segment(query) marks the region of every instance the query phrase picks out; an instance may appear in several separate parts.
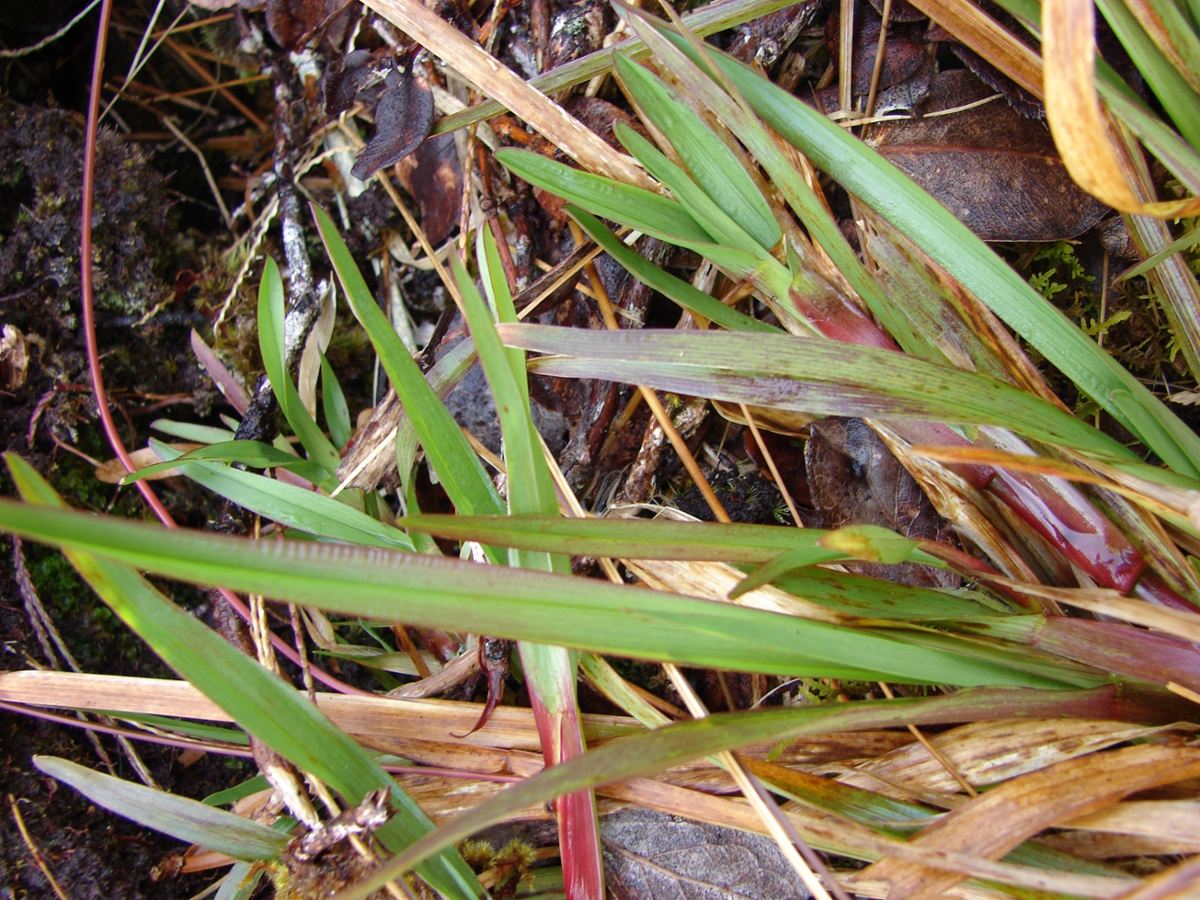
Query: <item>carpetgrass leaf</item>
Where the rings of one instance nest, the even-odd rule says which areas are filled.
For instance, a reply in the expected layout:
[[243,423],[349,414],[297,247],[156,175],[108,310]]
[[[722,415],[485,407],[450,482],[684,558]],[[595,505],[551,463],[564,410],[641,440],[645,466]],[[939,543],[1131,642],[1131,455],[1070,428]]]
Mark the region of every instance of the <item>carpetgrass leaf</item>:
[[73,788],[100,806],[149,828],[188,843],[194,843],[240,860],[251,861],[277,859],[290,840],[288,836],[245,818],[200,802],[103,774],[58,757],[36,755],[31,759],[39,770]]
[[1123,446],[1048,402],[998,380],[891,351],[827,341],[801,340],[785,335],[681,332],[652,330],[597,333],[546,326],[500,326],[501,336],[508,345],[555,355],[531,361],[531,370],[566,377],[604,377],[694,396],[819,414],[930,421],[1009,428],[1033,438],[1115,458],[1133,459]]
[[[805,104],[736,61],[713,50],[709,54],[757,114],[776,131],[851,192],[878,212],[979,298],[1022,337],[1176,471],[1193,478],[1200,477],[1200,440],[1164,404],[1055,308],[1046,302],[1008,265],[935,200],[880,155]],[[683,53],[694,58],[694,51],[681,37],[666,35]],[[1118,391],[1130,398],[1119,403]]]
[[[388,788],[398,813],[374,833],[386,847],[396,853],[433,828],[430,820],[374,759],[302,695],[171,602],[131,568],[76,549],[63,548],[69,560],[109,607],[171,667],[219,706],[242,727],[303,770],[314,774],[353,805],[359,803],[366,794],[381,787]],[[25,504],[13,504],[33,513],[71,515],[55,492],[29,465],[12,453],[4,455]],[[446,897],[469,900],[479,895],[478,883],[453,848],[420,870],[423,877]],[[151,543],[175,533],[151,526],[144,529],[140,539]],[[119,523],[107,519],[94,522],[103,528]],[[206,584],[221,583],[221,579],[209,579]]]
[[618,262],[639,281],[662,294],[686,310],[729,330],[780,333],[779,328],[745,315],[725,305],[715,298],[697,289],[689,283],[670,274],[651,263],[618,238],[596,218],[578,207],[568,204],[563,208],[607,254]]
[[473,564],[454,559],[351,546],[287,541],[252,541],[199,532],[166,531],[150,526],[0,500],[0,529],[58,547],[71,547],[166,576],[200,584],[222,584],[231,588],[365,618],[465,631],[609,654],[745,672],[964,685],[1005,684],[1061,688],[1063,680],[1016,670],[1011,662],[968,659],[965,654],[976,652],[970,642],[918,649],[884,630],[847,628],[744,607],[539,572]]
[[[247,440],[227,440],[205,446],[173,458],[180,461],[202,460],[212,462],[239,463],[248,467],[261,469],[277,467],[290,469],[306,479],[313,475],[322,480],[328,473],[316,464],[308,460],[304,460],[262,442]],[[177,467],[176,461],[143,467],[123,478],[120,484],[125,485],[155,474]],[[152,441],[152,445],[163,449],[166,445]]]
[[513,149],[505,149],[495,152],[496,159],[524,180],[549,190],[605,218],[623,223],[645,233],[661,236],[670,241],[709,243],[712,238],[679,203],[652,192],[569,167],[533,152]]
[[344,448],[349,441],[352,433],[352,427],[349,412],[343,391],[333,370],[324,354],[321,353],[321,364],[322,405],[333,443],[339,448]]
[[180,462],[174,451],[164,445],[151,441],[157,454],[168,459],[167,465],[178,467],[183,474],[217,494],[241,507],[280,524],[329,539],[370,546],[408,550],[413,550],[411,539],[403,532],[343,503],[318,493],[260,475],[206,461]]
[[285,365],[283,284],[276,263],[268,256],[264,269],[259,295],[258,318],[260,349],[272,388],[288,422],[313,461],[332,473],[337,470],[340,460],[337,450],[329,441],[306,410]]
[[[717,208],[727,214],[764,250],[772,249],[782,238],[781,230],[762,194],[733,154],[712,129],[704,123],[656,76],[619,53],[614,53],[614,67],[617,77],[642,111],[671,142],[696,182]],[[620,129],[616,135],[629,150],[641,159],[631,142],[640,146],[644,140],[629,128],[619,123]]]
[[314,205],[312,209],[319,230],[348,302],[367,333],[439,480],[444,486],[458,511],[464,514],[501,514],[504,509],[492,483],[459,427],[436,394],[374,300],[335,225],[325,212]]

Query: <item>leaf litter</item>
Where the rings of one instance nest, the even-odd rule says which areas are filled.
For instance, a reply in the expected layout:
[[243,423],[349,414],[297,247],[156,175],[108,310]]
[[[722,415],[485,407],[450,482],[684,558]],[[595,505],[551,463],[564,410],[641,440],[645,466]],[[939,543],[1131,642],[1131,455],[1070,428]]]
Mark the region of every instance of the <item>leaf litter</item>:
[[[940,566],[880,564],[874,539],[855,536],[829,545],[853,548],[838,566],[803,570],[737,598],[738,603],[896,643],[927,664],[957,656],[965,667],[1006,666],[1028,678],[1067,678],[1070,684],[1093,685],[1118,677],[1130,700],[1123,706],[1097,706],[1077,719],[1016,719],[1017,708],[1000,721],[953,720],[958,727],[922,735],[936,755],[904,729],[833,742],[825,749],[800,742],[752,750],[774,761],[752,768],[777,797],[793,798],[804,778],[834,777],[844,789],[806,794],[804,815],[788,802],[787,811],[806,837],[833,855],[838,879],[865,896],[993,896],[997,887],[961,881],[969,875],[1027,891],[1040,885],[1028,861],[1035,857],[1055,872],[1041,887],[1050,893],[1110,896],[1114,883],[1167,864],[1171,855],[1195,850],[1182,831],[1194,823],[1194,751],[1189,746],[1196,712],[1164,692],[1159,671],[1117,662],[1117,653],[1150,654],[1167,635],[1128,623],[1191,634],[1196,600],[1186,554],[1200,547],[1179,496],[1153,506],[1094,509],[1100,492],[1050,489],[1050,475],[1016,478],[996,464],[931,463],[912,451],[913,443],[1015,447],[1012,438],[981,439],[979,425],[1028,433],[1040,443],[1022,446],[1051,468],[1064,456],[1101,466],[1129,463],[1118,442],[1140,437],[1185,479],[1199,466],[1180,422],[1158,407],[1129,405],[1120,387],[1095,391],[1106,380],[1104,356],[1092,356],[1064,369],[1065,376],[1097,394],[1126,430],[1085,431],[1044,384],[1022,349],[991,316],[997,300],[974,282],[974,293],[960,282],[954,268],[913,235],[891,234],[890,207],[877,196],[871,210],[818,175],[801,153],[817,154],[777,119],[771,122],[792,143],[772,159],[728,101],[718,98],[726,82],[711,82],[681,60],[697,49],[680,42],[674,51],[644,16],[590,2],[564,8],[534,0],[526,12],[502,3],[485,12],[446,8],[442,16],[400,0],[372,2],[369,10],[337,4],[272,1],[264,9],[269,38],[285,50],[315,52],[324,62],[323,103],[310,94],[310,110],[296,106],[315,141],[285,160],[288,166],[314,164],[321,154],[331,177],[322,183],[297,181],[331,211],[338,209],[350,251],[330,218],[319,224],[336,271],[403,401],[380,399],[378,390],[343,394],[329,333],[319,336],[330,356],[321,365],[322,407],[316,404],[316,367],[311,358],[297,394],[281,361],[299,347],[290,333],[284,347],[282,319],[266,323],[267,337],[281,342],[266,364],[287,419],[300,441],[276,440],[274,454],[306,454],[294,464],[259,454],[283,481],[293,469],[352,507],[354,514],[378,521],[381,536],[405,526],[405,515],[457,506],[460,513],[499,512],[505,496],[511,509],[530,511],[531,472],[545,470],[583,502],[574,510],[611,519],[677,514],[681,507],[709,513],[686,493],[697,488],[688,472],[702,472],[722,501],[750,511],[762,527],[785,528],[799,508],[809,527],[883,526],[934,555]],[[1014,112],[1003,99],[975,105],[993,94],[936,48],[947,36],[925,30],[922,13],[900,5],[843,4],[832,16],[822,3],[808,2],[768,12],[717,41],[801,97],[815,92],[829,110],[849,96],[852,106],[840,110],[844,120],[854,120],[873,98],[875,113],[889,120],[863,126],[864,140],[935,196],[959,220],[985,240],[1048,241],[1079,237],[1105,216],[1106,208],[1074,186],[1066,172],[1078,173],[1077,157],[1063,164],[1041,123]],[[840,382],[832,364],[817,376],[831,383],[816,408],[792,387],[746,383],[730,396],[704,371],[720,354],[673,378],[661,376],[671,363],[647,353],[637,366],[604,341],[589,360],[578,344],[560,346],[568,355],[540,363],[523,398],[524,377],[497,393],[506,436],[501,459],[481,450],[484,460],[503,476],[493,486],[468,448],[481,446],[473,433],[462,439],[438,400],[466,376],[474,349],[467,341],[453,358],[442,340],[447,333],[475,335],[493,381],[501,358],[519,366],[525,354],[513,348],[529,333],[516,330],[512,293],[529,287],[542,267],[553,273],[578,256],[581,236],[566,229],[566,218],[578,215],[558,199],[553,185],[584,191],[571,198],[616,223],[647,227],[656,235],[634,246],[672,278],[742,311],[720,321],[732,328],[766,325],[810,341],[874,333],[875,321],[861,312],[852,282],[880,321],[895,332],[866,341],[907,350],[945,368],[945,394],[978,392],[974,408],[963,402],[948,416],[929,400],[931,380],[912,388],[906,408],[884,364],[865,355],[860,371],[872,371],[874,394],[867,398],[861,383]],[[764,829],[744,807],[734,816],[733,780],[711,761],[667,769],[656,782],[631,782],[602,799],[599,846],[582,846],[587,828],[560,831],[559,859],[568,873],[602,846],[614,896],[755,897],[804,895],[805,890],[772,841],[746,832]],[[538,669],[511,665],[506,656],[488,660],[486,684],[468,669],[443,703],[461,709],[454,729],[444,723],[419,736],[359,737],[367,745],[431,768],[428,774],[404,773],[399,783],[436,823],[470,821],[480,804],[505,792],[501,784],[460,777],[461,772],[531,778],[542,768],[531,732],[519,740],[498,730],[508,712],[533,701],[544,748],[549,740],[538,704]],[[684,314],[604,255],[596,266],[581,264],[547,291],[535,284],[538,324],[563,330],[620,326],[615,337],[662,328],[674,328],[685,341],[708,329],[710,321],[693,305]],[[890,689],[852,678],[791,678],[710,671],[692,677],[707,680],[711,707],[885,705]],[[612,579],[638,581],[661,592],[725,603],[745,573],[721,560],[642,559],[632,552],[613,561],[599,554],[577,554],[570,561],[577,577],[602,570]],[[529,89],[526,79],[588,59],[620,36],[614,30],[622,15],[621,30],[633,30],[657,52],[648,70],[618,59],[621,93],[598,69],[586,95],[546,97]],[[654,651],[631,651],[617,640],[616,654],[642,657],[621,672],[633,682],[604,696],[580,693],[580,702],[612,714],[622,711],[653,727],[663,725],[663,709],[676,710],[681,700],[653,670]],[[431,301],[430,271],[439,267],[462,223],[494,240],[491,251],[459,234],[462,247],[470,246],[500,334],[511,345],[502,351],[480,304],[469,327],[446,302],[472,290],[461,275],[457,285],[442,273],[440,301]],[[396,625],[395,655],[437,654],[444,663],[477,647],[508,648],[505,642],[473,630],[465,619],[449,633],[424,621]],[[641,194],[541,164],[534,188],[498,166],[516,157],[491,155],[497,144],[530,148],[547,164],[550,157],[654,192]],[[305,531],[320,540],[347,540],[347,535],[330,528],[315,497],[306,511],[275,512],[263,535],[295,540]],[[240,415],[255,402],[240,385],[250,375],[195,337],[196,355]],[[315,606],[307,620],[324,622],[326,651],[354,633],[385,654],[392,649],[379,622],[324,616]],[[532,429],[538,418],[528,411],[529,392],[571,429],[564,453],[543,460]],[[515,110],[467,133],[426,135],[488,94]],[[487,538],[475,558],[497,564],[556,551],[524,544],[529,538],[513,532]],[[1112,626],[1086,650],[1067,641],[1032,640],[1043,621]],[[343,115],[341,128],[374,129],[352,164],[335,163],[345,151],[321,141],[319,129]],[[887,832],[877,814],[915,803],[910,854],[869,835]],[[357,220],[348,210],[350,175],[398,206],[397,212]],[[255,508],[248,487],[286,498],[271,478],[229,471],[225,495],[236,507]],[[762,379],[789,377],[811,389],[814,377],[788,368],[781,353],[765,365],[751,354],[741,357],[742,369]],[[1031,393],[1046,405],[1025,405],[1029,417],[1012,421],[1012,409],[988,408],[980,397],[1016,397],[994,385]],[[349,889],[372,857],[340,846],[326,863],[349,873],[337,886]],[[848,816],[848,797],[867,810],[866,823],[833,834],[821,831],[823,819]],[[553,741],[579,739],[571,667],[560,713],[568,724]],[[435,336],[417,368],[390,329]],[[884,304],[883,293],[869,297],[865,277],[904,287],[904,310]],[[222,468],[233,456],[212,463],[184,462],[157,477],[189,476],[212,487],[214,473],[201,478],[199,466]],[[649,415],[640,383],[665,387],[658,417]],[[492,737],[492,751],[470,750],[466,732],[472,722]],[[1100,598],[1089,590],[1096,579],[1134,592],[1131,598]],[[868,268],[838,271],[828,264],[836,258],[843,266],[857,248],[867,252]],[[1097,622],[1087,613],[1063,620],[1063,605],[1121,617],[1122,622]],[[844,660],[826,672],[870,672],[875,660]],[[671,188],[658,186],[621,151],[617,138]],[[411,533],[416,549],[435,555],[440,544],[415,528]],[[937,696],[937,686],[897,685],[901,696]],[[1097,335],[1095,324],[1124,325],[1130,316],[1103,316],[1080,323]],[[1176,793],[1127,801],[1124,797],[1182,782]],[[1176,607],[1177,617],[1140,611],[1149,600]],[[1087,860],[1128,856],[1121,869],[1099,869]],[[967,35],[950,29],[961,42],[953,50],[973,68]],[[646,614],[639,628],[672,628],[668,619]],[[959,379],[950,372],[986,372],[995,384]],[[136,464],[155,463],[171,452],[146,449]],[[300,262],[289,256],[289,284],[301,285]],[[841,62],[854,83],[842,87],[831,79]],[[1102,540],[1101,551],[1080,554],[1073,543]],[[637,613],[646,591],[628,589],[630,609]],[[685,106],[705,117],[704,132],[694,130]],[[415,218],[392,184],[394,176],[416,207]],[[818,418],[821,412],[861,413],[863,419]],[[323,417],[338,447],[329,446],[316,423]],[[1023,326],[1018,337],[1037,345],[1038,330]],[[723,816],[739,825],[736,831],[703,820]],[[931,617],[940,596],[955,613]],[[546,809],[530,806],[515,815],[546,818]],[[345,822],[349,814],[330,809],[327,826]],[[474,889],[464,882],[439,889],[470,895]],[[441,552],[471,552],[442,537]],[[1115,576],[1116,559],[1134,560],[1127,573]],[[987,790],[976,798],[961,792],[963,782]],[[664,77],[671,88],[659,91],[647,70]],[[285,228],[309,228],[285,211]],[[964,257],[981,252],[982,244],[961,244]],[[584,379],[578,389],[548,373]],[[874,66],[877,43],[887,49],[881,68]],[[848,867],[847,858],[872,863],[860,872]],[[839,14],[855,19],[851,31],[839,28]],[[334,275],[316,253],[313,262],[323,275]],[[926,421],[940,414],[959,431]],[[568,897],[587,893],[568,878]],[[846,61],[838,54],[845,34],[851,47]],[[361,830],[369,843],[382,820]],[[352,673],[354,652],[338,653]],[[1038,580],[1050,587],[1021,587],[1020,582]],[[673,299],[680,289],[656,282]],[[430,314],[414,332],[411,318]],[[723,141],[729,152],[714,153],[715,141]],[[462,770],[459,774],[433,773],[438,767]],[[844,328],[846,315],[857,316],[854,328]],[[744,71],[730,69],[725,77],[742,79]],[[612,811],[623,802],[646,807]],[[762,96],[748,93],[750,105],[761,104]],[[404,252],[390,251],[398,234]],[[1017,97],[1007,80],[1000,92]],[[633,720],[621,718],[620,728],[634,728]],[[487,51],[508,65],[502,72]],[[975,605],[987,614],[963,615]],[[1195,491],[1186,479],[1176,490]],[[351,409],[365,426],[355,429]],[[312,883],[323,882],[318,864]],[[552,750],[549,762],[566,761]],[[1062,115],[1051,108],[1051,126]],[[1157,210],[1140,200],[1139,211]],[[990,864],[1013,850],[1007,862]],[[259,448],[275,435],[263,434]]]

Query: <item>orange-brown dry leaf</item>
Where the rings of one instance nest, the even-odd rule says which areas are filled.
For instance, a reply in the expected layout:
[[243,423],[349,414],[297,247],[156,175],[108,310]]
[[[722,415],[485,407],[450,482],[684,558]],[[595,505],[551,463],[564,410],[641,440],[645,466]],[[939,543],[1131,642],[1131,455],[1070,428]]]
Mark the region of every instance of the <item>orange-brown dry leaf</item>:
[[[930,741],[971,785],[981,787],[1023,775],[1069,759],[1152,734],[1161,730],[1102,720],[1074,719],[1017,720],[1011,719],[968,724],[940,734],[929,735]],[[945,768],[918,742],[860,765],[857,771],[924,792],[957,793],[961,787]],[[873,778],[849,776],[840,779],[845,783],[887,793]]]
[[[1142,745],[1073,759],[1009,781],[967,803],[908,841],[923,848],[997,859],[1043,829],[1059,821],[1098,811],[1130,793],[1200,775],[1200,748],[1154,745]],[[886,858],[863,870],[863,879],[885,879],[893,885],[888,900],[923,900],[934,897],[959,883],[963,876]]]
[[1166,218],[1195,214],[1200,208],[1200,197],[1171,202],[1143,203],[1130,184],[1131,173],[1121,164],[1114,142],[1113,124],[1101,106],[1094,82],[1095,58],[1095,14],[1092,0],[1045,0],[1042,6],[1042,27],[1046,115],[1055,143],[1070,174],[1082,188],[1107,204],[1121,211]]

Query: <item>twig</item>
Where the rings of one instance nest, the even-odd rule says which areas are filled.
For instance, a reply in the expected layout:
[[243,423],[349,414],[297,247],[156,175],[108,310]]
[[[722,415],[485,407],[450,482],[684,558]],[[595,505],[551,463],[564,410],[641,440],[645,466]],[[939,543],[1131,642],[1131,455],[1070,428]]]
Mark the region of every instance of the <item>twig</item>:
[[51,872],[40,850],[29,834],[15,798],[10,792],[8,796],[12,810],[12,814],[22,838],[30,852],[36,864],[47,880],[59,900],[70,900]]
[[798,527],[804,527],[794,501],[787,487],[782,478],[770,452],[765,443],[753,419],[749,410],[745,404],[739,404],[741,410],[758,448],[763,455],[776,484],[783,496],[793,519],[793,523]]
[[42,49],[62,37],[91,12],[91,11],[101,0],[92,0],[87,6],[59,30],[30,46],[17,49],[0,49],[0,58],[17,58],[32,54]]
[[162,122],[174,136],[197,157],[207,182],[211,190],[220,212],[227,227],[234,237],[238,238],[231,216],[221,195],[220,190],[203,154],[175,124],[169,117],[163,117]]
[[[938,763],[948,772],[970,797],[978,797],[978,792],[973,787],[940,750],[936,748],[928,738],[913,724],[908,724],[907,728]],[[885,682],[877,682],[888,700],[895,699],[889,685]]]

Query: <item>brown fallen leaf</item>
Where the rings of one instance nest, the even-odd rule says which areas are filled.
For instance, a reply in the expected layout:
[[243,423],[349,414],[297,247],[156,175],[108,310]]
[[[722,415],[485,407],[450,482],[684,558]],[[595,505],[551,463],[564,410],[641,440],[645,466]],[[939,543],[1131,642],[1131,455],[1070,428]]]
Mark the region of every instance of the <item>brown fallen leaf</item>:
[[344,5],[342,0],[267,0],[265,11],[268,30],[277,43],[289,50],[297,50],[318,27],[337,14]]
[[[1069,760],[1005,782],[950,813],[912,838],[908,843],[924,848],[998,859],[1030,837],[1061,820],[1100,811],[1128,794],[1200,775],[1200,748],[1157,745],[1139,745]],[[866,880],[886,879],[892,885],[888,900],[927,900],[962,882],[962,876],[886,857],[865,869],[860,877]]]
[[414,151],[399,162],[397,173],[403,185],[416,201],[420,214],[421,225],[432,245],[440,245],[458,224],[462,192],[462,169],[454,134],[442,134],[424,141]]
[[413,67],[407,72],[392,70],[386,77],[386,88],[375,110],[375,134],[359,154],[352,170],[353,176],[366,181],[376,170],[393,165],[415,150],[424,140],[433,123],[433,96],[425,78]]
[[[852,524],[879,525],[914,539],[940,540],[948,538],[934,509],[920,488],[874,431],[861,419],[831,417],[812,424],[805,455],[812,504],[822,515],[824,527],[832,529]],[[859,573],[915,585],[938,587],[958,585],[957,577],[943,571],[909,563],[893,566],[863,563],[849,568]]]
[[994,102],[942,116],[928,115],[985,99],[994,93],[967,71],[955,70],[937,75],[920,107],[923,118],[885,123],[872,127],[870,141],[883,156],[904,171],[984,240],[1050,241],[1074,237],[1096,224],[1108,208],[1076,186],[1059,157],[1050,134],[1042,123],[1024,118],[1003,102]]
[[618,900],[767,900],[782,900],[811,896],[770,838],[679,818],[647,809],[626,809],[603,818],[600,825],[607,881],[611,894]]

